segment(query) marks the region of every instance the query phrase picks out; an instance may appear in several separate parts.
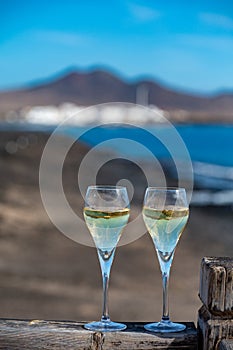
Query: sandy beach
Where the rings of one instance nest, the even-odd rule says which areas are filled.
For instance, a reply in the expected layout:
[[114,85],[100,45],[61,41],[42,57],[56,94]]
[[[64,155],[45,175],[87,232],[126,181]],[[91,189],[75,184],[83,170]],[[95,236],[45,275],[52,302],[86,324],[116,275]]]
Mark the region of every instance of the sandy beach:
[[[102,291],[100,270],[95,249],[77,243],[64,236],[51,222],[44,209],[40,196],[38,179],[39,175],[39,163],[44,146],[48,138],[46,134],[4,132],[0,134],[0,249],[0,317],[20,318],[74,320],[97,320],[101,314]],[[197,313],[200,303],[198,298],[199,272],[202,256],[232,256],[232,211],[228,208],[204,207],[191,207],[188,225],[177,248],[171,273],[170,288],[170,311],[172,319],[178,321],[196,321]],[[110,285],[110,313],[112,319],[123,321],[151,321],[160,319],[162,302],[161,277],[156,255],[150,236],[147,233],[133,243],[118,247],[112,269]],[[68,199],[78,215],[82,216],[83,199],[75,188],[77,180],[75,170],[88,150],[87,146],[79,144],[72,149],[65,164],[63,178]],[[133,176],[138,191],[138,198],[143,194],[145,184],[140,173],[122,163],[109,165],[99,176],[98,182],[106,183],[113,179],[116,173]],[[136,215],[141,209],[140,200],[136,198],[132,215]],[[18,142],[16,153],[12,147]]]

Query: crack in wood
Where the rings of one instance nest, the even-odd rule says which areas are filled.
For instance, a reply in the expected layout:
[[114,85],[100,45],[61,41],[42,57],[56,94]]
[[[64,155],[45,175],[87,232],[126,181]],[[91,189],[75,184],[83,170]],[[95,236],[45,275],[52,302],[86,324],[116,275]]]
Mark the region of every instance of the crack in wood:
[[90,350],[103,350],[103,347],[105,336],[102,332],[95,332],[94,334],[93,332],[92,341],[92,345]]

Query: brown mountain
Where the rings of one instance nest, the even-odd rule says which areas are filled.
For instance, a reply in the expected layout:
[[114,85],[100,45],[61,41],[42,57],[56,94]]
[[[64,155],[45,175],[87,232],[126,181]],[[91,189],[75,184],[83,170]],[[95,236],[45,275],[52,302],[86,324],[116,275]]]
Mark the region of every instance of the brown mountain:
[[26,106],[43,105],[58,105],[64,102],[72,102],[77,104],[86,106],[106,102],[141,102],[137,98],[140,94],[145,96],[144,100],[149,103],[176,114],[181,110],[188,115],[203,117],[233,121],[233,94],[221,94],[208,97],[193,95],[175,91],[160,85],[154,81],[149,79],[145,80],[130,81],[126,81],[109,72],[102,70],[95,70],[88,72],[73,71],[55,78],[49,81],[26,88],[12,91],[0,92],[0,112],[3,113],[11,109],[16,110]]

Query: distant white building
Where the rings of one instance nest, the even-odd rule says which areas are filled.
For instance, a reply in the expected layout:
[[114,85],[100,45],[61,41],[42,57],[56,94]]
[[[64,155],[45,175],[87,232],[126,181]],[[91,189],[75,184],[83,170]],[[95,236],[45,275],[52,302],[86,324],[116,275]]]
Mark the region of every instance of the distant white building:
[[21,116],[23,117],[24,121],[35,124],[56,125],[64,121],[68,124],[82,126],[103,123],[103,124],[112,123],[130,123],[140,125],[151,123],[160,123],[164,121],[164,117],[167,117],[164,111],[152,105],[144,108],[135,104],[114,103],[98,105],[89,107],[80,106],[70,103],[65,103],[59,106],[37,106],[25,109],[21,111]]

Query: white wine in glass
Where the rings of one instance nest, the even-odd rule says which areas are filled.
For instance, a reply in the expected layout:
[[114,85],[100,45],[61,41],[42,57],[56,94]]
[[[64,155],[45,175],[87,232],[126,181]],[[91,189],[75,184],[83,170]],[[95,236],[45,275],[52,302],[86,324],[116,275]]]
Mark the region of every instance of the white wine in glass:
[[187,202],[185,189],[181,188],[163,188],[149,187],[146,191],[144,199],[143,218],[148,231],[153,241],[157,254],[162,274],[163,292],[163,313],[161,321],[145,325],[145,329],[154,332],[177,332],[185,329],[185,325],[178,323],[171,322],[169,317],[168,288],[170,270],[176,246],[188,220],[189,210]]
[[122,330],[126,328],[124,324],[111,321],[108,312],[108,286],[111,268],[117,244],[121,236],[122,232],[128,221],[130,212],[129,205],[129,201],[126,188],[119,186],[89,186],[85,198],[84,217],[88,228],[94,241],[97,251],[102,273],[103,285],[103,309],[102,316],[100,321],[88,323],[84,327],[89,330],[105,332]]

